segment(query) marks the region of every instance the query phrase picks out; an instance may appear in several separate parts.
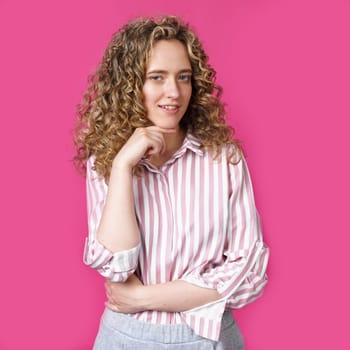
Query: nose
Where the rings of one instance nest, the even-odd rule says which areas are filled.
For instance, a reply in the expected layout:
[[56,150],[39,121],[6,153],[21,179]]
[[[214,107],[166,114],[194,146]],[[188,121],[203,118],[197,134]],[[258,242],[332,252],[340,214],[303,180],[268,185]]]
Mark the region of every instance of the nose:
[[178,98],[180,95],[180,91],[177,80],[174,78],[169,78],[166,85],[166,96],[172,98]]

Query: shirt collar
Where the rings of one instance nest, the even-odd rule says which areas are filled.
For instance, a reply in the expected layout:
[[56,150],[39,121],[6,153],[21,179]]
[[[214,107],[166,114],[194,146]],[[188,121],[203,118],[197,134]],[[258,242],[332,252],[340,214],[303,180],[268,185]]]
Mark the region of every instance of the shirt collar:
[[[182,145],[181,146],[173,155],[168,161],[166,161],[162,167],[167,166],[174,162],[177,158],[179,158],[183,156],[187,150],[189,150],[200,156],[203,156],[203,152],[201,149],[201,144],[199,140],[193,135],[189,132],[186,135]],[[152,171],[154,171],[153,167],[146,158],[141,159],[141,164],[143,164],[147,168]]]
[[193,135],[189,132],[186,135],[182,145],[164,165],[168,166],[169,165],[173,163],[176,159],[181,157],[185,154],[187,150],[189,150],[195,153],[200,156],[202,156],[203,152],[200,147],[201,145],[199,140]]
[[199,140],[195,136],[190,133],[187,133],[182,146],[180,147],[179,151],[183,148],[188,149],[201,156],[203,155],[203,152],[201,148],[201,144]]

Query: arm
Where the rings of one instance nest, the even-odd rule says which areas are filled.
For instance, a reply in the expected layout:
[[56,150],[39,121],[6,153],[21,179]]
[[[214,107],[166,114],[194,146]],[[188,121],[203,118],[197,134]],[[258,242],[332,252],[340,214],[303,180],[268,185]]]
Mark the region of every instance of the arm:
[[217,300],[221,298],[220,294],[216,290],[200,287],[182,280],[173,281],[154,285],[147,286],[145,292],[145,297],[144,295],[147,310],[152,310],[172,312],[182,312]]
[[108,187],[92,168],[94,159],[89,158],[87,169],[87,191],[89,226],[89,237],[85,246],[84,261],[87,265],[98,270],[105,277],[116,282],[125,282],[130,275],[136,270],[140,245],[139,229],[137,224],[134,205],[132,169],[145,154],[158,154],[164,150],[164,143],[163,132],[174,132],[155,127],[137,129],[118,153],[113,162]]
[[108,299],[106,306],[117,312],[128,313],[132,313],[141,312],[147,310],[151,310],[171,312],[182,312],[217,300],[221,298],[220,294],[216,290],[212,289],[203,288],[187,282],[179,280],[159,284],[144,286],[141,282],[135,275],[131,275],[126,283],[114,283],[107,280],[105,285]]
[[243,157],[237,165],[228,164],[228,170],[230,181],[230,195],[228,201],[229,212],[226,241],[223,253],[223,264],[205,269],[195,270],[184,276],[182,279],[188,282],[204,287],[216,289],[222,297],[222,302],[223,306],[234,307],[241,307],[256,299],[262,292],[267,280],[266,271],[269,251],[263,241],[259,216],[255,206],[254,196],[249,171],[245,160]]
[[139,244],[140,240],[138,226],[136,220],[133,195],[132,168],[118,164],[118,161],[114,161],[112,167],[108,188],[106,200],[101,219],[97,232],[97,238],[99,242],[113,253],[120,251],[131,249]]
[[[138,258],[139,246],[137,245],[134,247],[127,242],[124,246],[124,251],[121,246],[119,251],[113,248],[110,244],[106,244],[98,238],[97,233],[100,226],[101,218],[105,211],[106,205],[106,200],[110,191],[103,178],[99,177],[97,173],[92,169],[94,162],[94,158],[89,158],[87,165],[87,176],[86,180],[87,188],[87,198],[88,220],[89,234],[86,242],[84,254],[84,263],[97,270],[100,274],[109,279],[118,282],[124,282],[136,269]],[[116,193],[114,191],[113,196],[109,196],[109,202],[113,202],[113,198]],[[109,219],[110,212],[107,210],[107,219],[105,222]]]
[[128,140],[116,156],[113,161],[109,183],[107,197],[101,220],[97,233],[97,237],[101,244],[113,252],[130,249],[140,244],[140,236],[137,222],[135,212],[133,190],[133,168],[145,154],[152,155],[161,153],[165,151],[165,143],[163,133],[172,133],[176,130],[168,130],[153,126],[152,127],[136,129],[132,136]]

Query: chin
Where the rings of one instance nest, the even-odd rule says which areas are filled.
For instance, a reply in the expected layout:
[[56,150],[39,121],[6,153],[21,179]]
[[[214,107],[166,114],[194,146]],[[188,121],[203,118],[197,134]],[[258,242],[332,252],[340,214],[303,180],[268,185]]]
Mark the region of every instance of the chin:
[[164,122],[158,122],[152,123],[155,125],[162,128],[167,129],[174,129],[179,128],[179,125],[180,121],[166,122],[162,121]]

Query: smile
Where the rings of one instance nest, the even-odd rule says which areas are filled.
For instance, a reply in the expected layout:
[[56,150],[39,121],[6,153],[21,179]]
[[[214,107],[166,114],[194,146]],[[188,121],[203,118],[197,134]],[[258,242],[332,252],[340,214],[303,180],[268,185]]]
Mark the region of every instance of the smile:
[[179,109],[179,106],[169,105],[161,105],[158,107],[160,107],[167,110],[175,110]]

